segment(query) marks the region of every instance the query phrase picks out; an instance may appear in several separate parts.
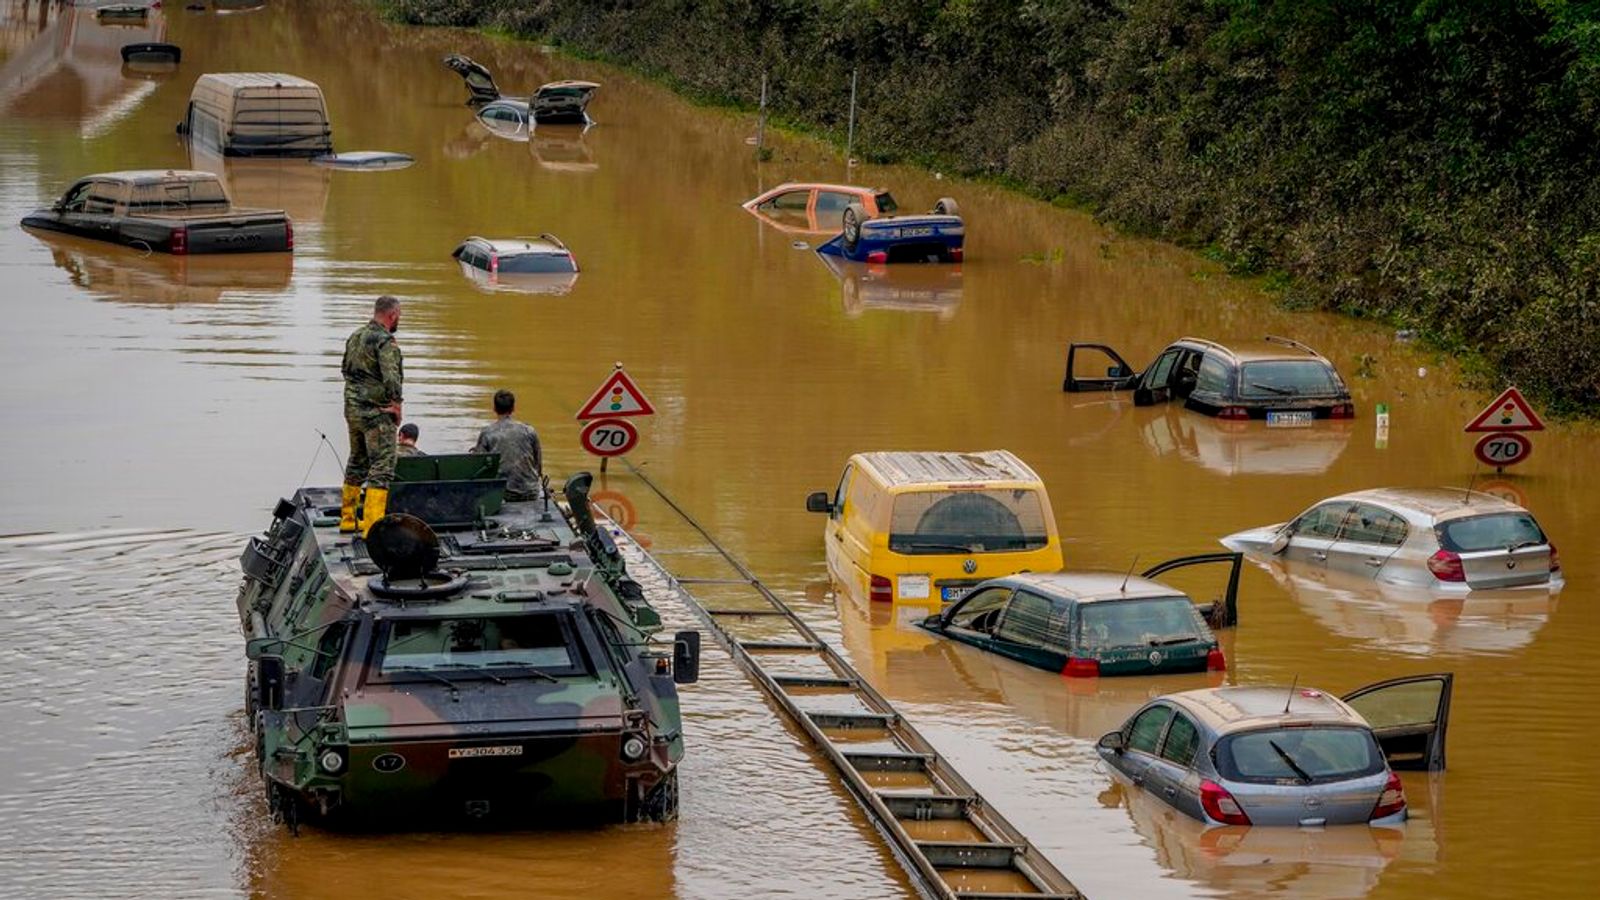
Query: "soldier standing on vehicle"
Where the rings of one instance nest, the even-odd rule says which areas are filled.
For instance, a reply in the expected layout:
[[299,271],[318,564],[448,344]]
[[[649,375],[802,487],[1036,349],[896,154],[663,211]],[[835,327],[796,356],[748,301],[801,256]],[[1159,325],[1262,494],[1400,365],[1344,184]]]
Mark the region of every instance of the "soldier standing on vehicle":
[[397,442],[397,456],[427,456],[426,452],[421,450],[417,444],[420,433],[419,427],[413,423],[406,423],[399,428]]
[[[403,364],[401,350],[393,336],[401,317],[400,300],[387,294],[376,299],[372,319],[348,337],[342,363],[345,415],[351,441],[342,494],[340,532],[360,532],[364,537],[371,525],[384,516],[396,458],[396,427],[402,416]],[[359,524],[355,513],[359,499],[361,511]],[[362,500],[362,484],[367,488]]]
[[532,427],[512,418],[515,407],[515,397],[511,391],[502,389],[496,392],[493,398],[493,407],[498,417],[497,421],[483,428],[472,450],[475,453],[498,453],[500,457],[500,474],[507,478],[507,487],[504,496],[507,501],[520,501],[533,500],[539,498],[542,473],[542,449],[537,433]]

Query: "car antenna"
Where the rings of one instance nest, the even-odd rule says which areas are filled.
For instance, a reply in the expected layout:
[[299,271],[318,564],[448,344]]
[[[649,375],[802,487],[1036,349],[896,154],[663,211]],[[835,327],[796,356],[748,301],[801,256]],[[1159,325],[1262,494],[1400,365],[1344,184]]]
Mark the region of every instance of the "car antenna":
[[1128,570],[1119,588],[1119,593],[1125,593],[1126,584],[1131,575],[1133,570],[1136,565],[1139,558],[1139,554],[1135,554]]
[[1283,713],[1287,714],[1289,710],[1295,690],[1297,686],[1298,678],[1298,674],[1296,674],[1292,682],[1287,696]]
[[1464,504],[1470,505],[1471,488],[1476,479],[1481,463],[1475,463],[1473,472],[1464,491]]

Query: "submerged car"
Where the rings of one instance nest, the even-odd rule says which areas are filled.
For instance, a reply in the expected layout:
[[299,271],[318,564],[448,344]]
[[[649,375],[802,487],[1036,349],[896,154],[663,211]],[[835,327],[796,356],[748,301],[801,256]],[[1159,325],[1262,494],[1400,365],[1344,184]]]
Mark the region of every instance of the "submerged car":
[[293,827],[303,816],[384,829],[415,823],[430,830],[489,822],[559,826],[582,821],[667,821],[678,813],[677,768],[685,749],[676,685],[697,680],[699,634],[682,631],[665,647],[652,640],[663,627],[610,535],[590,514],[588,473],[567,480],[564,509],[545,496],[531,501],[503,501],[505,482],[495,453],[400,457],[388,498],[388,512],[363,536],[339,531],[340,487],[302,488],[278,503],[266,534],[251,539],[240,561],[244,576],[236,601],[247,655],[246,714],[271,810]]
[[955,200],[942,197],[929,215],[898,215],[898,204],[886,189],[819,183],[784,183],[742,204],[746,210],[784,231],[803,233],[839,233],[816,249],[818,253],[869,263],[926,262],[961,262],[964,250],[964,227]]
[[1264,686],[1210,688],[1161,696],[1142,707],[1118,730],[1101,737],[1096,747],[1100,756],[1119,775],[1185,814],[1209,825],[1283,825],[1309,827],[1347,824],[1398,825],[1406,819],[1406,800],[1397,769],[1439,770],[1445,768],[1445,740],[1453,678],[1449,673],[1395,679],[1369,685],[1340,698],[1312,688]]
[[[464,55],[453,54],[444,58],[444,64],[461,76],[469,91],[468,105],[479,109],[479,118],[496,131],[506,130],[502,121],[510,114],[518,115],[524,132],[530,128],[530,122],[540,124],[592,124],[585,109],[600,86],[597,82],[577,80],[560,80],[542,85],[529,97],[514,97],[501,94],[488,68]],[[498,105],[494,116],[486,117],[482,114],[491,105]]]
[[961,599],[987,578],[1025,571],[1056,571],[1062,567],[1061,541],[1045,486],[1039,476],[1011,451],[997,450],[976,452],[873,452],[856,454],[849,458],[834,492],[816,491],[806,498],[806,510],[828,515],[823,541],[831,576],[855,595],[870,601],[933,607]]
[[[1187,408],[1224,419],[1265,419],[1269,425],[1289,426],[1309,424],[1315,419],[1353,419],[1355,411],[1349,390],[1331,362],[1301,342],[1270,335],[1258,342],[1235,342],[1227,345],[1189,336],[1170,344],[1143,372],[1135,372],[1115,350],[1105,344],[1075,343],[1069,344],[1063,390],[1069,392],[1132,390],[1135,405],[1143,406],[1178,401]],[[1076,375],[1080,354],[1101,353],[1111,361],[1103,376]]]
[[[1069,677],[1159,674],[1226,669],[1225,658],[1206,618],[1232,625],[1242,554],[1224,553],[1181,558],[1163,563],[1138,576],[1107,572],[1022,573],[979,584],[966,598],[920,623],[929,631]],[[1226,562],[1232,567],[1226,596],[1213,609],[1203,610],[1182,592],[1150,578],[1181,567]]]
[[1459,594],[1474,590],[1511,588],[1558,589],[1563,584],[1558,551],[1530,512],[1494,495],[1448,488],[1426,489],[1384,488],[1355,492],[1323,500],[1291,521],[1232,534],[1221,540],[1229,549],[1279,557],[1289,562],[1359,574],[1384,584],[1419,587],[1437,594]]
[[472,236],[458,246],[452,255],[459,263],[464,274],[483,289],[530,293],[565,294],[576,281],[579,269],[575,259],[566,245],[553,235],[543,234],[536,238],[494,239]]

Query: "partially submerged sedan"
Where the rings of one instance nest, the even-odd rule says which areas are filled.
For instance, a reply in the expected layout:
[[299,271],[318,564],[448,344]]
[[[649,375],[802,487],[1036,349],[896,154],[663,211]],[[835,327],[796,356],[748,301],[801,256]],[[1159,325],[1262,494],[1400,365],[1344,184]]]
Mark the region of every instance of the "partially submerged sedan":
[[1474,590],[1516,588],[1558,591],[1563,583],[1558,552],[1529,511],[1501,498],[1468,490],[1387,488],[1355,492],[1323,500],[1289,522],[1238,532],[1220,541],[1231,550],[1283,558],[1287,562],[1357,574],[1385,584],[1421,588],[1435,595],[1464,594]]
[[1284,825],[1310,827],[1346,824],[1398,825],[1407,818],[1403,784],[1394,769],[1440,770],[1445,767],[1445,738],[1453,679],[1449,673],[1393,679],[1364,687],[1340,699],[1315,689],[1293,687],[1223,687],[1164,695],[1143,706],[1118,730],[1103,736],[1096,746],[1101,757],[1117,774],[1182,812],[1209,825]]
[[[1143,372],[1135,372],[1113,348],[1099,343],[1070,343],[1062,389],[1067,392],[1132,390],[1135,405],[1142,406],[1178,401],[1187,408],[1223,419],[1265,419],[1268,425],[1291,426],[1310,424],[1314,419],[1349,419],[1356,414],[1349,390],[1330,361],[1299,341],[1269,335],[1260,341],[1223,343],[1188,336],[1170,344]],[[1103,354],[1111,363],[1102,375],[1078,375],[1077,363],[1093,354]]]
[[[1025,573],[994,579],[979,585],[966,598],[920,624],[929,631],[1069,677],[1162,674],[1226,669],[1225,658],[1208,623],[1233,624],[1241,553],[1219,553],[1181,558],[1163,563],[1138,576],[1106,572]],[[1232,566],[1225,598],[1210,607],[1200,607],[1179,590],[1152,579],[1155,575],[1183,567],[1224,562]]]

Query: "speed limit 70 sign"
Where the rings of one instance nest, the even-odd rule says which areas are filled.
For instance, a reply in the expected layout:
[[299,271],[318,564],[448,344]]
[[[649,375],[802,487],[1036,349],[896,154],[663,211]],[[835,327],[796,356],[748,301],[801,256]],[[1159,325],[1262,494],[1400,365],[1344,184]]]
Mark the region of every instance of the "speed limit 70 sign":
[[1480,438],[1474,448],[1474,452],[1478,460],[1487,466],[1502,467],[1517,464],[1524,460],[1531,454],[1532,442],[1520,432],[1497,432],[1487,434]]
[[628,421],[620,419],[600,419],[589,423],[580,433],[580,441],[585,450],[597,456],[606,457],[622,455],[634,448],[638,441],[638,430]]

